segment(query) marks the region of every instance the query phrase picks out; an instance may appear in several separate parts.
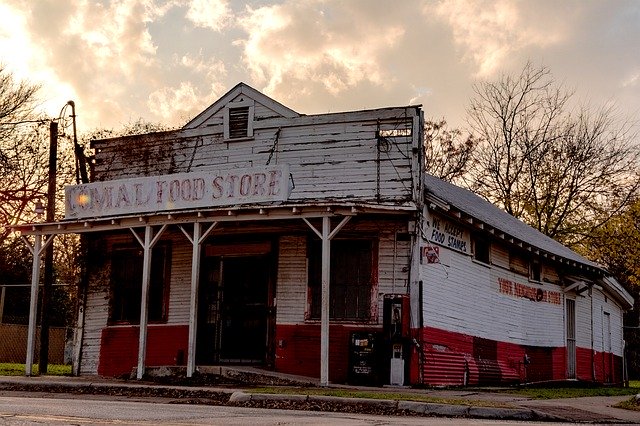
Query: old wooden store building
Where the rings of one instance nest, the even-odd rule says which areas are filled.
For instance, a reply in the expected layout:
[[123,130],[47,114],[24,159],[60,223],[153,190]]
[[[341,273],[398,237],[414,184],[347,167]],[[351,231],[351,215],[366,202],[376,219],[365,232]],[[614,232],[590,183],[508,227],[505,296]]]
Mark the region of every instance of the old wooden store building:
[[[621,382],[623,366],[622,312],[632,307],[632,299],[605,270],[529,227],[467,191],[423,173],[423,113],[419,105],[316,115],[302,115],[241,83],[179,130],[94,141],[95,162],[90,183],[67,187],[65,219],[59,222],[30,224],[18,228],[38,254],[42,251],[43,237],[63,233],[81,233],[88,253],[84,309],[80,310],[74,365],[78,374],[116,376],[136,371],[139,378],[151,366],[184,366],[189,377],[202,366],[248,364],[286,373],[320,378],[320,382],[391,384],[475,384],[548,380],[573,378],[599,382]],[[39,271],[39,257],[35,255],[34,270]]]

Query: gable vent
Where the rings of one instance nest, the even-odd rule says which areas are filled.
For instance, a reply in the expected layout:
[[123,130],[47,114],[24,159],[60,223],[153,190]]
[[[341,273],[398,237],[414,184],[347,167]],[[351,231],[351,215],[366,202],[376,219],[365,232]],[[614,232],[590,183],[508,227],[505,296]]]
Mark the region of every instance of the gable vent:
[[242,138],[248,136],[249,112],[249,107],[241,107],[237,108],[229,108],[229,138]]

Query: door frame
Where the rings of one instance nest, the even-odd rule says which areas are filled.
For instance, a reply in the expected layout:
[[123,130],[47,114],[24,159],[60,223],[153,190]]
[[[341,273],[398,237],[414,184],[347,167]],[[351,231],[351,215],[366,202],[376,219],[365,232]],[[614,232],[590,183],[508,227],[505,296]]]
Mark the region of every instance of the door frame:
[[[208,268],[211,261],[220,262],[219,271],[218,285],[224,282],[224,258],[248,258],[265,257],[268,267],[266,279],[267,283],[265,350],[264,359],[261,364],[271,369],[275,364],[275,336],[276,314],[276,290],[278,258],[278,251],[277,238],[267,236],[263,237],[256,236],[250,239],[232,239],[218,236],[205,243],[202,253],[201,268]],[[212,360],[201,360],[201,362],[216,364],[233,364],[235,360],[226,360],[221,357],[222,346],[221,323],[224,300],[219,298],[224,291],[223,287],[219,287],[217,304],[218,316],[218,324],[216,325],[213,338],[217,340]],[[204,290],[202,286],[210,284],[207,274],[202,273],[200,283],[201,295]],[[209,339],[206,334],[198,333],[196,346],[202,345],[202,339]],[[198,301],[198,312],[208,309],[199,305],[207,302],[201,296]]]

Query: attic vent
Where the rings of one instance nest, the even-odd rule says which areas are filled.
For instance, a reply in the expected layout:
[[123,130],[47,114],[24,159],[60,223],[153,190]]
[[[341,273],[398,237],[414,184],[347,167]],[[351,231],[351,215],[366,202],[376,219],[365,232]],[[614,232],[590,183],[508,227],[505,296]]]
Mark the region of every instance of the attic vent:
[[239,108],[230,108],[229,113],[229,138],[239,138],[247,136],[247,132],[249,113],[249,107],[243,107]]
[[253,136],[253,105],[247,105],[247,101],[243,102],[236,102],[228,107],[225,114],[224,133],[225,139],[237,139],[251,137]]

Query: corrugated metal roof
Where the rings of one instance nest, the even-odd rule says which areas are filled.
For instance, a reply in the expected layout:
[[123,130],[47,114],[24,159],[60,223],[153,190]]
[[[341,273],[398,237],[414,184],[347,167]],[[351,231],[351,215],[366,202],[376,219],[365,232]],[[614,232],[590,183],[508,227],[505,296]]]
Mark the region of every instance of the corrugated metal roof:
[[425,174],[424,179],[426,192],[434,195],[456,209],[518,240],[551,254],[573,261],[601,269],[600,265],[590,261],[572,250],[516,218],[489,202],[468,190],[437,178],[431,175]]

